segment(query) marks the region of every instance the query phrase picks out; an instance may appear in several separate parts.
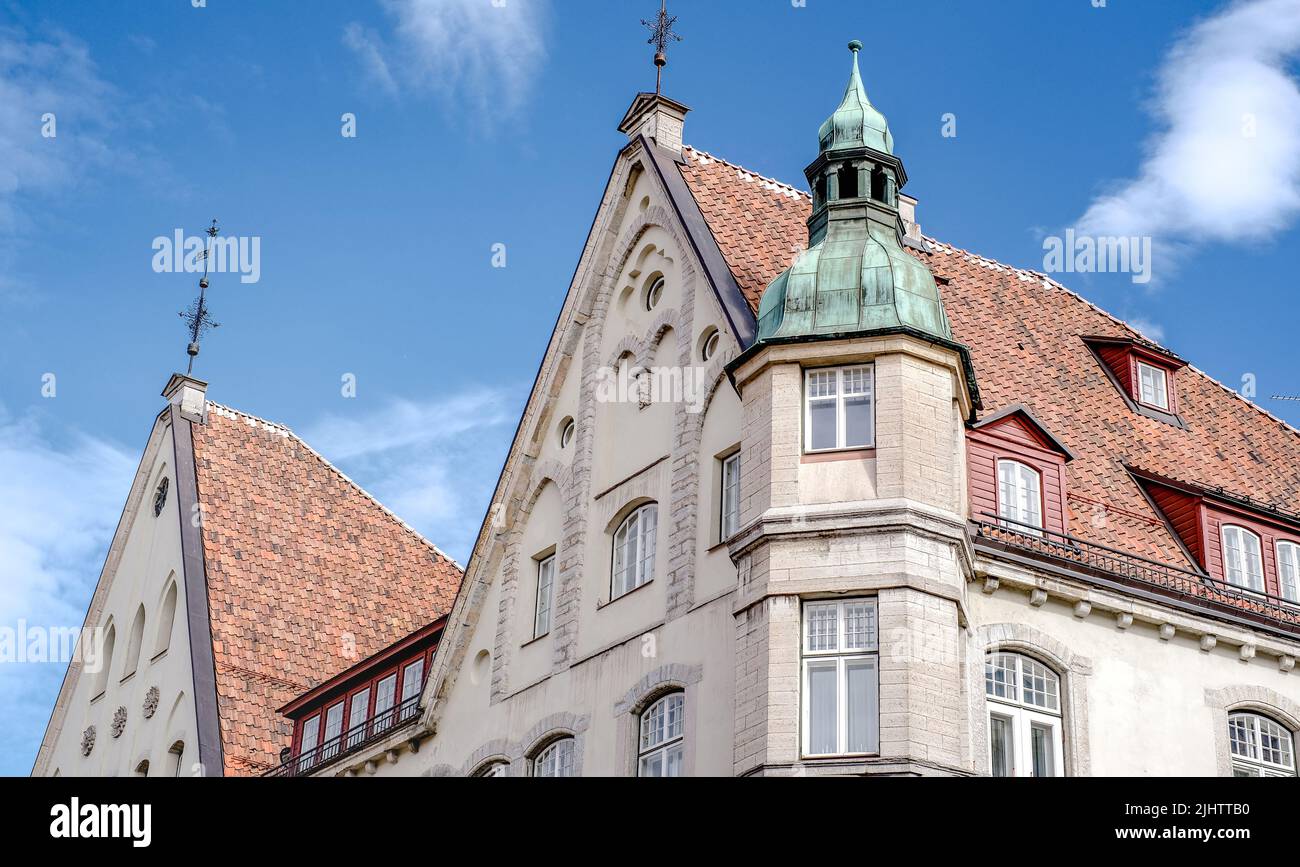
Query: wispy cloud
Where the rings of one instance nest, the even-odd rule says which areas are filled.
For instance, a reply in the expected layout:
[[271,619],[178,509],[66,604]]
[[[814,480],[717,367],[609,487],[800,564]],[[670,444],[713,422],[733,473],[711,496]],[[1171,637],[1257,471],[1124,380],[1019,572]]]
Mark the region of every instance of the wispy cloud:
[[1240,0],[1192,27],[1164,58],[1151,110],[1159,130],[1149,142],[1138,177],[1095,200],[1081,219],[1080,231],[1095,235],[1151,236],[1166,253],[1171,249],[1208,241],[1242,241],[1266,239],[1290,224],[1300,210],[1300,90],[1286,68],[1300,51],[1300,0]]
[[517,112],[527,97],[545,54],[543,31],[549,14],[549,0],[381,0],[393,29],[386,37],[357,23],[348,24],[343,35],[344,44],[354,51],[370,76],[384,89],[394,93],[404,90],[433,93],[451,108],[472,111],[480,122],[491,124]]
[[[76,433],[59,443],[35,417],[12,418],[0,404],[0,628],[17,629],[20,620],[41,628],[80,628],[134,473],[138,457],[110,442]],[[66,666],[64,662],[0,662],[0,706],[5,707],[5,725],[0,727],[0,774],[28,773]]]
[[1165,333],[1163,327],[1154,321],[1143,317],[1128,318],[1126,321],[1129,326],[1136,330],[1148,339],[1157,343],[1163,343],[1165,337]]
[[0,29],[0,232],[14,232],[26,218],[29,196],[64,188],[93,168],[109,164],[113,158],[103,135],[113,119],[112,88],[101,79],[85,45],[63,32],[36,38],[16,29]]
[[397,400],[373,411],[352,415],[334,412],[303,431],[302,438],[440,548],[464,563],[485,512],[518,415],[507,394],[497,389],[476,389],[428,401]]

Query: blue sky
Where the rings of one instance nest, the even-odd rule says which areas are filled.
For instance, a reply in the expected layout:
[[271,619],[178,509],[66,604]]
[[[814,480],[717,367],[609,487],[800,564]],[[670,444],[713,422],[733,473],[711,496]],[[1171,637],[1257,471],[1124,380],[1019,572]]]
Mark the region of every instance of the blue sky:
[[[654,72],[639,19],[657,11],[650,0],[325,0],[81,2],[0,0],[0,622],[79,626],[167,376],[186,362],[180,312],[194,297],[194,276],[152,270],[154,238],[197,234],[215,216],[227,235],[260,238],[259,282],[216,274],[208,300],[222,327],[205,339],[195,373],[210,382],[210,398],[289,425],[453,556],[465,559],[619,145],[616,126],[636,90],[653,88]],[[1293,363],[1296,215],[1300,200],[1300,96],[1293,77],[1300,40],[1300,0],[1150,2],[1075,0],[865,2],[861,0],[674,0],[684,42],[672,47],[665,92],[691,106],[686,141],[764,174],[803,186],[802,168],[815,156],[817,126],[837,106],[848,72],[847,40],[862,38],[866,88],[890,122],[927,234],[1013,265],[1043,268],[1043,237],[1077,226],[1153,236],[1157,251],[1155,280],[1142,287],[1123,275],[1062,275],[1062,282],[1149,333],[1231,388],[1253,375],[1259,404],[1296,425],[1300,403],[1270,400],[1272,394],[1300,395],[1300,374]],[[0,664],[0,773],[27,773],[61,678],[63,665]],[[343,113],[356,115],[356,137],[341,136]],[[492,268],[494,244],[505,244],[507,268]],[[342,376],[356,375],[356,398],[341,396]],[[44,114],[55,114],[56,136],[42,136]],[[941,134],[946,114],[956,116],[956,137]],[[55,396],[42,396],[46,374],[54,374]]]

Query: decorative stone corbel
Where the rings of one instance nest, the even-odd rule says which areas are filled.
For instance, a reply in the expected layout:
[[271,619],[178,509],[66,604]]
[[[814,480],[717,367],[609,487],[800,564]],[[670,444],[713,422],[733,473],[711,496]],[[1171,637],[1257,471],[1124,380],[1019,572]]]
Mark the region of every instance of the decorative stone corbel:
[[1202,636],[1200,640],[1200,649],[1204,652],[1208,653],[1216,647],[1217,643],[1217,636],[1207,634]]
[[1079,619],[1084,619],[1088,617],[1092,609],[1092,603],[1083,599],[1074,604],[1074,616]]
[[1116,614],[1116,628],[1122,631],[1126,630],[1133,624],[1133,617],[1131,613],[1121,612]]
[[1176,631],[1174,625],[1167,623],[1159,625],[1159,636],[1162,641],[1170,641],[1174,636]]
[[1048,597],[1046,591],[1039,589],[1035,589],[1031,591],[1029,601],[1032,607],[1042,607],[1046,602]]
[[1253,644],[1245,644],[1241,646],[1239,654],[1241,661],[1248,662],[1256,656],[1256,646]]

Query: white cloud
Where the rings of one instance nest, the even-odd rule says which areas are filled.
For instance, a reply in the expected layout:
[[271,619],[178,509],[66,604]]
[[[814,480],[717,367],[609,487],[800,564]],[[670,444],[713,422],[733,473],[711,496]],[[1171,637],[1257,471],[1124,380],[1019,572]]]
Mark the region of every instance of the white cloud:
[[343,42],[357,54],[370,76],[392,93],[404,88],[432,92],[453,108],[468,108],[487,124],[514,113],[523,104],[545,58],[543,31],[549,11],[548,0],[380,0],[393,24],[388,39],[356,23],[346,26]]
[[[104,132],[112,119],[112,88],[101,79],[85,45],[62,32],[45,37],[33,37],[14,29],[0,29],[0,229],[7,232],[20,228],[27,216],[23,206],[29,196],[66,187],[90,168],[110,164],[112,156],[105,143]],[[53,115],[53,137],[48,136],[49,126],[45,115]]]
[[1126,324],[1137,331],[1149,340],[1158,343],[1163,343],[1165,337],[1165,333],[1163,327],[1154,321],[1141,317],[1137,317],[1126,320]]
[[395,400],[379,410],[356,415],[331,414],[310,426],[302,435],[304,440],[441,549],[464,564],[486,511],[499,470],[514,431],[517,415],[504,392],[493,389],[477,389],[429,401]]
[[1286,65],[1300,53],[1300,0],[1239,0],[1214,16],[1195,24],[1168,54],[1162,64],[1152,110],[1160,131],[1147,143],[1144,161],[1137,178],[1094,201],[1081,219],[1080,231],[1092,235],[1152,236],[1167,249],[1207,241],[1239,241],[1265,239],[1289,225],[1300,209],[1300,92]]
[[[34,627],[80,628],[135,471],[138,456],[104,440],[74,433],[63,443],[56,443],[35,417],[11,418],[0,405],[0,628],[17,629],[21,620]],[[66,667],[65,662],[0,662],[0,706],[5,707],[5,725],[0,727],[0,774],[28,773]]]

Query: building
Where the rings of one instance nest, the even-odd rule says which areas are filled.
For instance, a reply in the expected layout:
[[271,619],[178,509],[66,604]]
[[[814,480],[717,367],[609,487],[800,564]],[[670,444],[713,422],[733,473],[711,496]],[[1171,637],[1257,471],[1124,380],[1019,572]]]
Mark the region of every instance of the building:
[[98,776],[183,776],[256,775],[278,767],[294,732],[276,710],[355,661],[371,656],[447,612],[462,576],[459,567],[322,458],[286,427],[207,401],[205,383],[177,373],[162,392],[168,404],[156,418],[88,612],[82,645],[68,669],[33,769],[33,775]]
[[998,263],[922,235],[890,129],[861,86],[855,42],[853,72],[842,102],[820,130],[805,192],[682,144],[687,107],[659,94],[638,94],[619,127],[626,134],[458,594],[433,664],[417,725],[320,773],[459,775],[1295,775],[1293,740],[1300,723],[1298,554],[1300,434],[1043,274]]

